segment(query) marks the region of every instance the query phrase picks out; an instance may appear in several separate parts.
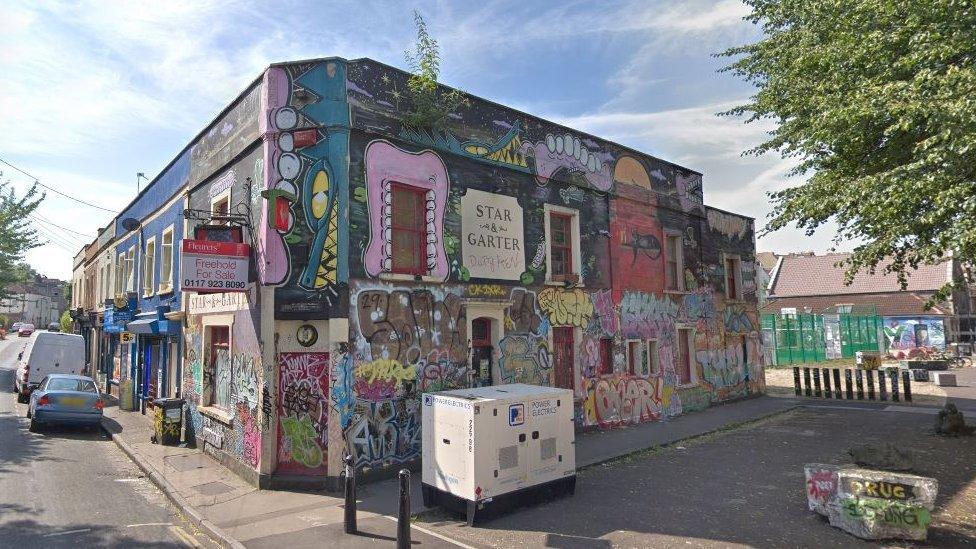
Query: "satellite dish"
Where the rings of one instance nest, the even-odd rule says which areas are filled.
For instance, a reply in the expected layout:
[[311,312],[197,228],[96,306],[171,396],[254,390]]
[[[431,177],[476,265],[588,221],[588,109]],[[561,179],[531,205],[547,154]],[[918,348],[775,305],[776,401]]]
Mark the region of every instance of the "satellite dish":
[[133,231],[139,229],[141,225],[139,221],[134,218],[126,218],[121,221],[122,227],[128,231]]

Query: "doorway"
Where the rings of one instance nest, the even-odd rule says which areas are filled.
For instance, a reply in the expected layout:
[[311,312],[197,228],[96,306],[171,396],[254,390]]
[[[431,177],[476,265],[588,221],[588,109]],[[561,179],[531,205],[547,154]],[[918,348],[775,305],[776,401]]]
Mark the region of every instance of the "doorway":
[[494,319],[487,317],[479,317],[472,320],[471,331],[473,386],[492,386],[493,347],[492,324]]
[[554,372],[555,376],[554,383],[556,387],[573,390],[575,391],[574,382],[574,355],[575,357],[574,330],[572,327],[554,327],[553,332],[554,362]]

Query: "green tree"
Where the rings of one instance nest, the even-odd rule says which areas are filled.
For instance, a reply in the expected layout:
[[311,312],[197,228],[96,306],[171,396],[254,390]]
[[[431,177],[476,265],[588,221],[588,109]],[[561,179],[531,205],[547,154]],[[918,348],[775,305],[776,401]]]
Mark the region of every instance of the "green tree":
[[61,332],[71,333],[72,331],[73,322],[69,312],[70,311],[64,311],[61,316],[59,320]]
[[440,52],[438,42],[429,34],[425,20],[418,12],[414,10],[414,18],[417,36],[414,53],[405,52],[405,56],[412,73],[407,82],[407,96],[410,106],[403,119],[404,124],[413,128],[437,130],[442,129],[448,120],[449,115],[468,102],[465,96],[460,90],[445,91],[439,88],[438,81],[440,70]]
[[29,215],[35,211],[44,198],[44,194],[39,192],[35,184],[22,196],[18,198],[9,182],[1,182],[0,187],[0,298],[7,297],[9,285],[23,280],[25,271],[20,263],[25,252],[42,244],[38,239],[36,231],[31,226]]
[[733,58],[726,70],[757,86],[749,102],[721,114],[745,116],[748,123],[768,118],[778,124],[767,140],[744,154],[762,154],[773,150],[799,161],[792,175],[809,175],[807,182],[769,195],[774,207],[763,234],[791,225],[805,230],[808,237],[831,219],[839,225],[834,244],[850,239],[861,241],[846,264],[849,281],[859,269],[875,270],[882,259],[893,259],[883,270],[897,275],[904,285],[907,271],[923,263],[935,263],[950,251],[967,261],[976,258],[976,8],[972,0],[744,0],[753,10],[746,19],[762,27],[764,37],[757,43],[729,49],[718,55]]

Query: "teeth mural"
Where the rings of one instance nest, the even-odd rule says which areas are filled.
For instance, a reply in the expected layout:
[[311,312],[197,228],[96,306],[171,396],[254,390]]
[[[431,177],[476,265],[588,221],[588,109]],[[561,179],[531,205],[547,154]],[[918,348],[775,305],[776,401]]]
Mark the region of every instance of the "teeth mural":
[[447,278],[449,270],[447,257],[443,243],[443,222],[449,188],[449,181],[446,166],[437,154],[429,150],[418,153],[403,150],[384,140],[376,140],[367,145],[365,153],[367,192],[367,203],[370,221],[370,238],[364,254],[364,265],[368,275],[375,276],[391,270],[392,264],[391,220],[392,208],[390,188],[393,181],[425,190],[426,265],[429,276],[442,281]]
[[527,142],[522,145],[521,152],[534,158],[537,181],[541,184],[546,184],[557,171],[564,170],[581,175],[593,188],[602,191],[609,191],[613,181],[609,163],[601,159],[608,156],[604,153],[592,152],[576,137],[569,134],[561,135],[547,134],[546,139],[535,144]]

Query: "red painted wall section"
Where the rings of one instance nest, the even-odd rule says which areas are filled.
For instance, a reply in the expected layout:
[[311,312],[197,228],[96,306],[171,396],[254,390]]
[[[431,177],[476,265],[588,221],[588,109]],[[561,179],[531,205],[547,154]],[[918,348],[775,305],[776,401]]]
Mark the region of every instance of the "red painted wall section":
[[660,294],[664,288],[663,245],[663,230],[656,216],[656,201],[651,193],[641,193],[641,200],[621,197],[613,198],[610,203],[610,249],[613,279],[612,284],[615,302],[619,302],[624,291],[640,291]]

